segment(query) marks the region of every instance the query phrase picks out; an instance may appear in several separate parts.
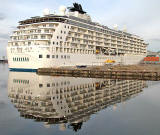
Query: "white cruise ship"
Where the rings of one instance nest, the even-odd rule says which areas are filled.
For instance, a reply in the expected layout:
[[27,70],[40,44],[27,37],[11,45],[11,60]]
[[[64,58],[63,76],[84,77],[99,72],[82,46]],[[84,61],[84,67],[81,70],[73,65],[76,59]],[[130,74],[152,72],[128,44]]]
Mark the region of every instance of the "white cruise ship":
[[90,16],[83,10],[81,4],[74,3],[73,6],[68,8],[68,12],[66,12],[66,8],[62,5],[59,9],[61,14],[51,14],[49,10],[45,9],[42,17],[38,16],[27,19],[19,22],[19,26],[17,28],[13,33],[9,42],[7,48],[8,61],[10,70],[22,70],[35,71],[39,68],[55,67],[68,66],[78,66],[103,65],[107,60],[111,60],[121,64],[137,64],[141,62],[146,55],[146,51],[147,45],[142,38],[132,34],[127,33],[126,31],[122,31],[115,29],[111,29],[106,26],[100,24],[92,21]]

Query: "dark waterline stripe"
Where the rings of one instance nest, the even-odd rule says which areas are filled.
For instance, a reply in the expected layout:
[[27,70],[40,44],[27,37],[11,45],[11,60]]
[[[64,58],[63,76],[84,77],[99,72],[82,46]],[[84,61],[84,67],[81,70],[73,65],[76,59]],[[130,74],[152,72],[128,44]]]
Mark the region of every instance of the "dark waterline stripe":
[[30,69],[18,68],[11,68],[8,70],[12,71],[21,72],[37,72],[37,69]]

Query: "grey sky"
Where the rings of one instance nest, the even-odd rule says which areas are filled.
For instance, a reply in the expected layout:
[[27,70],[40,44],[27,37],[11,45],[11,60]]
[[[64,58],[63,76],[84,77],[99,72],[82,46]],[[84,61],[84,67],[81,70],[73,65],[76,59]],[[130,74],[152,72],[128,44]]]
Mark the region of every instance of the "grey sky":
[[[149,43],[148,49],[155,51],[160,50],[160,28],[159,26],[160,22],[160,18],[159,14],[160,10],[160,0],[98,0],[100,1],[94,0],[77,0],[76,2],[81,3],[83,7],[92,18],[92,20],[108,26],[113,27],[114,23],[118,25],[119,29],[123,29],[126,25],[128,32],[138,35],[145,39],[145,41]],[[32,16],[42,15],[42,10],[45,8],[49,8],[52,12],[56,11],[58,14],[58,9],[60,5],[71,6],[75,0],[60,0],[62,1],[54,0],[24,0],[0,0],[0,52],[0,56],[6,54],[6,45],[12,30],[15,29],[18,24],[18,21],[28,18]]]

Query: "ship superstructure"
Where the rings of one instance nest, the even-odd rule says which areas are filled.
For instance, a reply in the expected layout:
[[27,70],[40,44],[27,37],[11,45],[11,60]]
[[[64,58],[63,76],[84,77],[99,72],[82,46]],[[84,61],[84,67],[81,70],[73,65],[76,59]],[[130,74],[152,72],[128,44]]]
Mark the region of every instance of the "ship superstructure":
[[12,34],[11,39],[8,43],[7,51],[9,63],[9,68],[12,70],[21,70],[25,69],[30,70],[35,70],[42,67],[58,67],[62,66],[93,65],[103,65],[106,60],[114,60],[118,63],[123,64],[137,64],[141,62],[146,55],[146,51],[147,45],[142,38],[132,34],[122,31],[108,28],[108,27],[92,21],[90,16],[83,10],[81,4],[74,3],[74,7],[70,7],[68,12],[66,12],[66,8],[63,6],[60,7],[60,15],[50,14],[48,10],[44,10],[44,16],[40,17],[41,16],[32,17],[28,19],[19,22],[19,26],[17,28]]

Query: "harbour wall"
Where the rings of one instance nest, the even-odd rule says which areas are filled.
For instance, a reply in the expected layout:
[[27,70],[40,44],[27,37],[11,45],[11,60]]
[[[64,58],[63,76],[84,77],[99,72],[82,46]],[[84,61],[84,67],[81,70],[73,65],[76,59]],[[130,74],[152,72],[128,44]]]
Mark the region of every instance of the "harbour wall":
[[85,68],[66,67],[58,68],[39,68],[37,71],[38,74],[44,75],[63,76],[82,77],[101,78],[107,78],[118,79],[122,79],[135,80],[133,79],[142,80],[153,80],[157,81],[160,80],[160,66],[148,65],[135,65],[121,66],[117,65],[115,66],[97,66]]

